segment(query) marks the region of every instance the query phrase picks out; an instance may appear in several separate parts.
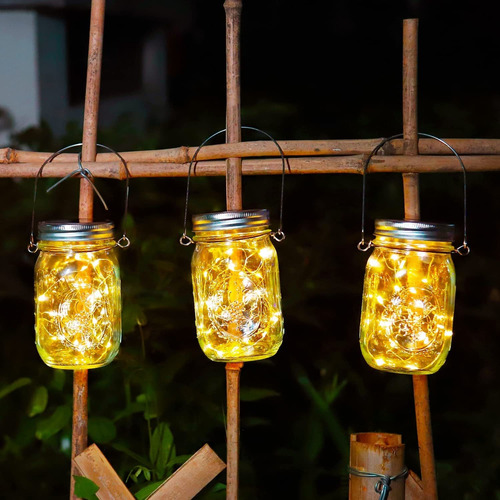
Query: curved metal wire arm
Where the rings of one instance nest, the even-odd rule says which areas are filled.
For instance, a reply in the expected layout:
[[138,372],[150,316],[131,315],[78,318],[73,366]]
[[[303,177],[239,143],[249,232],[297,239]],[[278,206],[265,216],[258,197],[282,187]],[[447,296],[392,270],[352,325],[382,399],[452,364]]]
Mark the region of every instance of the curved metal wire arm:
[[[281,147],[277,141],[273,137],[263,130],[249,126],[241,126],[241,129],[252,130],[263,134],[275,144],[279,150],[282,161],[282,173],[280,199],[280,204],[279,227],[277,231],[273,231],[271,235],[275,241],[280,242],[286,238],[285,234],[282,229],[283,225],[284,188],[286,164],[287,164],[287,160]],[[179,243],[184,246],[188,246],[194,243],[193,239],[187,235],[187,227],[188,207],[190,188],[191,169],[194,163],[196,166],[196,159],[201,148],[207,144],[213,138],[227,131],[227,129],[223,129],[214,133],[204,140],[196,150],[190,162],[188,171],[185,203],[184,216],[183,233],[179,240]],[[290,172],[290,167],[288,164],[288,168]]]
[[[35,179],[31,223],[30,240],[27,248],[30,253],[36,253],[38,249],[38,245],[35,240],[34,234],[35,228],[35,211],[38,186],[38,181],[42,176],[43,170],[47,164],[52,162],[57,156],[69,149],[82,146],[82,143],[76,143],[65,147],[57,151],[44,161],[37,173]],[[107,212],[108,207],[104,199],[96,187],[94,181],[94,176],[88,168],[83,167],[81,153],[80,151],[78,154],[78,167],[55,183],[46,190],[47,193],[55,188],[68,179],[74,177],[79,177],[85,179],[90,184]],[[126,174],[126,187],[124,213],[122,222],[123,230],[121,238],[117,241],[117,245],[123,248],[130,246],[130,239],[126,236],[125,221],[128,212],[129,190],[129,181],[131,176],[125,159],[117,152],[108,146],[100,144],[95,145],[102,148],[118,156],[124,167]]]
[[[362,194],[361,234],[361,239],[357,246],[358,250],[365,252],[370,249],[373,245],[372,241],[365,242],[365,218],[366,196],[366,175],[371,160],[385,144],[395,139],[402,138],[404,134],[400,133],[384,139],[372,150],[365,160],[363,169]],[[443,139],[433,135],[419,132],[417,136],[434,139],[447,147],[457,158],[463,170],[463,196],[464,200],[463,219],[463,240],[462,245],[455,249],[454,252],[462,256],[470,254],[470,248],[467,242],[467,192],[466,169],[462,159],[455,149]]]

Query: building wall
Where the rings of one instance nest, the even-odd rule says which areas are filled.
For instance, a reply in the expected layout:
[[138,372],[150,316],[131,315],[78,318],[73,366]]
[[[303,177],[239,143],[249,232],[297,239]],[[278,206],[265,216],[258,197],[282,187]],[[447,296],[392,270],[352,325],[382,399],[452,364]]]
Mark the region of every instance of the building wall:
[[[84,108],[83,104],[71,105],[69,93],[68,58],[73,57],[68,51],[67,27],[64,16],[59,14],[51,15],[41,14],[34,11],[11,11],[1,10],[0,15],[0,66],[2,73],[0,80],[0,147],[10,144],[10,134],[38,124],[43,120],[48,124],[55,135],[60,136],[64,134],[68,121],[73,121],[82,127]],[[125,114],[134,124],[137,130],[144,129],[149,119],[161,121],[167,117],[167,68],[166,35],[164,29],[153,27],[154,21],[150,21],[152,30],[145,35],[139,36],[132,42],[139,44],[142,56],[141,66],[130,69],[139,73],[141,85],[137,92],[101,98],[99,112],[99,127],[109,127]],[[120,39],[108,39],[108,43],[121,44]],[[113,80],[107,82],[108,88],[113,88]],[[11,116],[10,124],[6,116]]]
[[40,103],[40,94],[38,84],[37,17],[36,13],[28,11],[0,11],[0,66],[2,73],[0,80],[0,110],[12,117],[11,127],[5,120],[1,120],[0,133],[0,145],[8,145],[11,131],[18,131],[30,126],[38,124],[41,116]]
[[38,77],[41,100],[40,101],[40,117],[47,122],[56,136],[63,135],[68,118],[68,104],[69,100],[68,91],[66,40],[66,27],[62,19],[39,14],[37,18],[37,33],[38,61]]

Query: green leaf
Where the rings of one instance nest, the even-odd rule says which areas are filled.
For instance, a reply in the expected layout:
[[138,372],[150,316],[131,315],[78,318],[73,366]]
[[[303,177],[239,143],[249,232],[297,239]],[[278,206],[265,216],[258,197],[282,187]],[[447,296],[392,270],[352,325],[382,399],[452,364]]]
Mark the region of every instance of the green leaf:
[[0,399],[1,399],[10,393],[18,389],[31,383],[31,379],[29,378],[24,377],[18,379],[9,385],[0,390]]
[[96,494],[99,488],[93,481],[87,478],[82,476],[78,476],[74,475],[75,484],[75,488],[74,492],[76,496],[84,500],[98,500]]
[[32,397],[29,407],[28,412],[28,416],[31,417],[42,413],[45,411],[48,401],[48,389],[44,386],[40,386],[36,388],[36,389]]
[[120,443],[116,443],[111,446],[116,450],[126,454],[138,462],[148,467],[152,466],[151,462],[150,462],[145,458],[129,449],[124,445]]
[[279,393],[273,390],[264,388],[254,388],[242,387],[240,393],[240,397],[241,401],[251,402],[260,400],[271,397],[275,397],[280,395]]
[[64,387],[64,385],[66,378],[66,371],[64,370],[60,370],[56,369],[53,374],[53,378],[50,384],[51,388],[58,391],[62,391]]
[[177,465],[181,465],[185,463],[192,455],[191,455],[185,454],[187,455],[179,455],[174,458],[168,462],[167,467],[167,468],[171,468]]
[[124,333],[129,333],[134,331],[137,324],[141,325],[143,326],[147,324],[147,318],[142,307],[136,303],[132,303],[128,304],[126,303],[123,309],[122,314],[122,328]]
[[243,417],[244,427],[251,427],[265,425],[271,425],[271,420],[259,417],[245,417],[244,419]]
[[318,413],[324,422],[329,433],[338,450],[341,454],[344,460],[348,460],[349,454],[349,444],[346,438],[346,433],[332,409],[330,408],[328,403],[315,388],[301,365],[296,363],[292,366],[297,381],[310,399]]
[[163,477],[166,471],[168,463],[175,455],[174,438],[168,424],[164,423],[160,423],[155,429],[151,440],[150,449],[150,460],[154,465],[159,477]]
[[124,409],[117,412],[114,417],[113,420],[115,422],[119,421],[119,420],[130,416],[135,413],[144,412],[144,403],[136,402],[132,402]]
[[148,468],[140,465],[133,468],[128,475],[126,480],[127,482],[130,477],[136,484],[141,474],[143,474],[144,477],[146,481],[150,481],[151,479],[151,470]]
[[115,424],[110,419],[103,417],[90,417],[88,423],[88,431],[90,436],[94,442],[99,443],[107,443],[115,439],[117,433]]
[[56,408],[53,414],[49,417],[38,422],[36,428],[36,437],[41,440],[45,440],[49,438],[61,430],[67,424],[68,424],[71,418],[71,409],[67,406],[62,405]]
[[145,500],[165,482],[166,481],[158,481],[148,485],[137,492],[134,495],[137,500]]

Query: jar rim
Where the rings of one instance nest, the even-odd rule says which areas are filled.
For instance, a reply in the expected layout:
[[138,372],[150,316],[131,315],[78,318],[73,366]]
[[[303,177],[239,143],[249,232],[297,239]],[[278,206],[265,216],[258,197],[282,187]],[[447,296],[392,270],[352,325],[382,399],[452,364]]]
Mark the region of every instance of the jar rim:
[[375,224],[374,236],[389,237],[408,240],[415,240],[445,242],[453,242],[455,235],[455,228],[454,224],[439,223],[433,222],[424,222],[416,220],[378,219],[376,219]]
[[249,210],[237,210],[207,213],[194,215],[192,219],[194,231],[214,231],[240,229],[252,227],[267,226],[269,223],[269,211],[266,209],[251,209]]
[[113,233],[114,225],[111,221],[95,222],[81,222],[62,220],[54,221],[41,221],[38,225],[38,238],[42,241],[59,241],[63,242],[72,241],[91,241],[113,239],[114,237]]

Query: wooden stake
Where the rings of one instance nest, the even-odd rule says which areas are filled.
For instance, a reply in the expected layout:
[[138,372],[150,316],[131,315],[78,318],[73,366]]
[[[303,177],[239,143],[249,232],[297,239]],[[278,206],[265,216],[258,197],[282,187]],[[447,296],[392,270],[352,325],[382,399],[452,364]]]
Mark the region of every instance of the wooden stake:
[[238,475],[240,439],[240,373],[244,363],[226,363],[227,422],[226,430],[227,452],[227,489],[226,498],[232,500],[238,498],[239,475]]
[[[417,114],[417,71],[418,19],[406,19],[403,23],[403,126],[404,142],[403,146],[405,154],[418,155]],[[414,375],[413,381],[416,419],[419,449],[421,474],[425,499],[437,500],[437,486],[434,457],[428,384],[427,375]],[[418,174],[403,174],[405,209],[405,219],[420,220],[420,213],[418,182]]]
[[[242,0],[225,0],[224,5],[226,21],[226,143],[239,143],[241,139],[240,69],[240,36]],[[238,496],[239,477],[240,413],[240,373],[243,363],[226,363],[227,411],[227,482],[226,499],[236,500]],[[242,210],[242,171],[241,158],[229,158],[226,162],[226,200],[227,210]]]
[[[105,0],[92,0],[90,18],[89,45],[86,90],[82,144],[82,160],[86,162],[95,161],[96,155],[96,146],[102,51],[105,5]],[[72,459],[80,454],[87,447],[88,417],[88,370],[78,370],[74,372],[73,389],[72,453]],[[81,179],[80,183],[79,222],[87,222],[93,219],[93,189],[85,179]],[[74,476],[76,472],[74,463],[72,461],[70,487],[70,500],[77,500],[74,491]]]
[[[360,471],[386,475],[395,476],[401,473],[405,464],[405,448],[400,434],[374,433],[360,433],[350,435],[350,466]],[[350,474],[349,479],[349,500],[378,500],[381,495],[374,490],[378,478],[365,478]],[[405,479],[401,478],[392,482],[389,496],[390,500],[405,500]]]
[[[241,114],[240,91],[240,36],[242,0],[225,0],[224,6],[226,17],[226,130],[226,143],[239,143],[241,139]],[[242,210],[241,158],[228,158],[227,163],[226,186],[226,204],[228,210]]]

